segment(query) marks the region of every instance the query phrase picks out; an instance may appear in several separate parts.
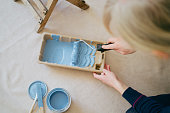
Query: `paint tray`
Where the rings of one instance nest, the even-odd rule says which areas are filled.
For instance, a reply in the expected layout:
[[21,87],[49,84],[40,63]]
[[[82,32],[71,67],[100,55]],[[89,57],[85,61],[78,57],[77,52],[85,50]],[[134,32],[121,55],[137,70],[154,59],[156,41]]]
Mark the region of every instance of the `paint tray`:
[[100,51],[96,51],[97,44],[103,44],[103,42],[94,41],[90,40],[86,40],[78,38],[68,36],[57,34],[44,33],[43,36],[43,40],[39,57],[39,63],[54,66],[66,68],[68,68],[80,70],[94,72],[99,72],[99,73],[103,71],[105,62],[105,53],[101,53]]

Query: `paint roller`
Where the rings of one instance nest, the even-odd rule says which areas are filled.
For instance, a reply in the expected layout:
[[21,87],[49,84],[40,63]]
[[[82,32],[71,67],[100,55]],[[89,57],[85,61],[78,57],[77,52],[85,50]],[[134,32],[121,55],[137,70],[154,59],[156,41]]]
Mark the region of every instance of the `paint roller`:
[[[73,42],[73,46],[72,59],[72,64],[73,66],[77,66],[78,65],[78,61],[79,53],[80,43],[83,42],[93,50],[93,52],[92,53],[97,50],[97,51],[101,51],[102,54],[103,52],[111,50],[112,49],[104,49],[103,50],[102,45],[108,45],[113,43],[103,44],[97,44],[97,49],[92,47],[92,46],[83,40],[78,40],[80,41]],[[99,70],[101,66],[101,62],[100,61],[102,60],[99,60],[98,63],[96,61],[96,69]]]
[[80,41],[75,41],[77,42],[73,42],[73,49],[71,57],[72,61],[72,65],[75,66],[77,65],[78,61],[79,49],[80,45]]
[[[80,42],[83,42],[88,46],[94,51],[96,51],[96,48],[94,48],[86,42],[83,40],[78,40],[80,41],[73,42],[73,51],[71,57],[72,61],[72,65],[75,66],[78,64],[78,58],[79,54]],[[107,44],[97,44],[97,51],[101,51],[101,53],[105,52],[106,51],[113,50],[111,49],[104,49],[103,50],[102,45],[108,45],[113,43],[109,43]]]
[[[91,46],[86,42],[83,40],[78,40],[80,41],[73,42],[73,49],[71,57],[72,61],[72,65],[75,66],[78,64],[78,60],[79,54],[80,43],[83,42],[88,46],[94,51],[97,50]],[[93,52],[92,51],[92,53],[93,53]]]

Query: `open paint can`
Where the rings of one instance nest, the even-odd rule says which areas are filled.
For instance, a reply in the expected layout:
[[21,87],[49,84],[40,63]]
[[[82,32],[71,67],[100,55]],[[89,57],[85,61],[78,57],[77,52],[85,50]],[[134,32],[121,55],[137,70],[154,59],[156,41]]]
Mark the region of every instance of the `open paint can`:
[[71,97],[70,95],[65,89],[61,88],[56,88],[52,90],[48,93],[46,101],[47,103],[48,108],[53,111],[59,113],[65,112],[70,107],[71,103]]

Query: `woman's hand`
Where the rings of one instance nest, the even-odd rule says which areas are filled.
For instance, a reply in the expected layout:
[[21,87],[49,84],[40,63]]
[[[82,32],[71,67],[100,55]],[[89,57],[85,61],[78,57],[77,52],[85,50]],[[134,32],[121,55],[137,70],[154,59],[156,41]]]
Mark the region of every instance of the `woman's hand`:
[[121,94],[123,94],[126,89],[128,88],[124,83],[120,81],[116,75],[112,72],[111,73],[110,66],[105,64],[105,68],[101,74],[100,75],[95,73],[93,73],[94,77],[95,78],[101,81],[109,86],[114,88]]
[[125,55],[134,53],[136,51],[134,49],[121,38],[109,38],[107,42],[108,43],[112,43],[114,44],[104,45],[101,47],[104,49],[112,49],[120,53],[121,54]]

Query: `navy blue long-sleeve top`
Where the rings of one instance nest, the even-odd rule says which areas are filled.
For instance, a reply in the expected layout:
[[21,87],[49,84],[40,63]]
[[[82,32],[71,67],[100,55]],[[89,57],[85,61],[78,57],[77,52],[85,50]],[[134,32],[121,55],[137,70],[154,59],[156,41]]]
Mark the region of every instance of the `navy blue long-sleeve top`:
[[[122,96],[127,100],[138,113],[170,113],[170,106],[165,106],[150,98],[138,92],[130,87],[123,93],[123,95]],[[170,100],[166,100],[169,101],[170,101]]]

